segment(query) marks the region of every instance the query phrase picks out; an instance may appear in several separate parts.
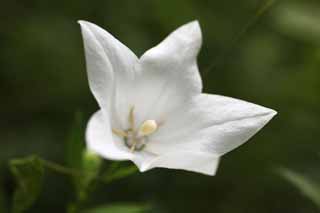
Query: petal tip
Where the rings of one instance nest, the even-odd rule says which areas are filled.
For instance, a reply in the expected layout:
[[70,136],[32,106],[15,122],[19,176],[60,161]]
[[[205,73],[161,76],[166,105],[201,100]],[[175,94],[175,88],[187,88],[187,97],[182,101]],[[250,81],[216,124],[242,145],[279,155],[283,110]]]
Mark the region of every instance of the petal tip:
[[269,115],[270,115],[270,119],[271,119],[278,114],[278,112],[272,109],[268,109],[270,110]]
[[142,166],[135,165],[137,166],[139,171],[142,173],[148,171],[149,169],[147,165],[140,165]]
[[200,24],[198,20],[195,20],[191,21],[184,25],[187,27],[193,30],[193,31],[200,32],[201,32],[201,29]]
[[196,26],[194,27],[199,27],[200,29],[200,24],[199,20],[195,19],[195,20],[189,22],[189,24]]
[[89,22],[84,20],[78,20],[77,23],[79,24],[82,31],[88,31],[89,29],[90,24],[93,24]]
[[197,41],[196,43],[198,47],[196,48],[200,48],[200,47],[202,43],[202,32],[199,21],[198,20],[194,20],[182,26],[181,29],[183,29],[185,35],[187,33],[191,36],[192,36],[195,41]]
[[92,31],[92,29],[95,29],[100,28],[100,27],[93,23],[85,20],[78,20],[77,23],[78,21],[78,25],[79,23],[81,27],[86,27]]
[[146,166],[145,168],[143,167],[139,168],[138,166],[139,171],[142,173],[147,171],[147,170]]
[[203,172],[202,174],[210,176],[215,176],[217,172],[217,170],[213,170],[209,172]]
[[88,21],[84,20],[78,20],[77,23],[80,24],[81,27],[85,26],[89,26],[87,27],[94,25],[96,25]]
[[86,21],[84,20],[78,20],[77,23],[81,25],[83,25],[89,22]]

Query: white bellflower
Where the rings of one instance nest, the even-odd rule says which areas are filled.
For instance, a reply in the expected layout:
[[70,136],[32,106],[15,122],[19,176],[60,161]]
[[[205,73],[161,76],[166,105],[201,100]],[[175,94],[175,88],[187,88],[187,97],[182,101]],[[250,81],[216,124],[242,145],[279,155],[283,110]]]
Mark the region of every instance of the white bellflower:
[[245,142],[264,126],[276,113],[275,111],[258,105],[227,97],[202,93],[202,83],[197,64],[197,56],[201,46],[202,38],[199,22],[194,21],[182,26],[172,33],[157,46],[149,50],[139,58],[129,49],[110,34],[96,25],[85,21],[79,21],[81,27],[84,43],[86,62],[90,88],[101,109],[93,115],[87,126],[86,139],[88,148],[105,158],[113,160],[132,160],[142,172],[157,167],[180,169],[214,175],[217,168],[220,156],[232,150]]

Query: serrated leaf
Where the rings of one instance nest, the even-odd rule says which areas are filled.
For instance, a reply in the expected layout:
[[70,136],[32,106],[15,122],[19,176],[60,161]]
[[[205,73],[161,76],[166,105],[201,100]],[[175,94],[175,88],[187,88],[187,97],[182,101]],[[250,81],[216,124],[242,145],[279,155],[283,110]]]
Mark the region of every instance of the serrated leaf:
[[32,206],[37,199],[41,191],[43,183],[44,170],[43,163],[37,156],[32,156],[25,158],[19,159],[15,159],[10,161],[10,169],[17,183],[13,198],[13,205],[12,210],[14,213],[18,213],[23,212]]
[[[105,183],[109,183],[113,181],[127,177],[134,174],[138,172],[138,170],[136,166],[130,166],[119,168],[113,167],[111,165],[111,168],[105,172],[102,176],[102,180],[103,179]],[[116,166],[118,167],[118,165]]]
[[98,207],[88,210],[83,211],[82,213],[144,213],[149,211],[150,210],[150,206],[146,205],[133,204],[127,203],[117,203],[119,204],[114,204],[106,205]]
[[315,182],[309,178],[305,176],[298,173],[292,171],[288,169],[283,169],[283,168],[278,170],[281,176],[283,177],[301,191],[301,193],[307,197],[311,200],[320,208],[320,184]]

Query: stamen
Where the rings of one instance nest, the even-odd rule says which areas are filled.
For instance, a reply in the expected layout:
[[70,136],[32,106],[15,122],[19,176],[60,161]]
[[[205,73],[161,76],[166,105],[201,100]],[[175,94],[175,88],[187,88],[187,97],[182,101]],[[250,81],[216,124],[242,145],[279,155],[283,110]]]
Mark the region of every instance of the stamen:
[[150,135],[156,131],[158,127],[158,126],[155,120],[147,120],[143,122],[139,129],[138,135],[141,136],[146,136]]
[[135,128],[135,122],[134,111],[134,107],[133,105],[130,109],[129,116],[129,120],[128,118],[131,130],[134,130]]
[[137,141],[135,140],[134,139],[133,143],[130,148],[130,151],[133,152],[135,151],[135,148],[137,144]]
[[159,125],[161,125],[159,122],[159,124],[154,120],[147,120],[142,123],[139,128],[135,129],[135,125],[134,106],[132,106],[129,111],[128,120],[129,124],[129,128],[125,130],[113,129],[112,130],[113,134],[118,135],[116,136],[122,137],[125,144],[130,150],[131,152],[138,151],[142,150],[146,145],[147,139],[148,141],[148,136],[152,134],[157,130]]
[[127,132],[123,131],[124,130],[112,129],[112,132],[116,135],[120,137],[128,137],[128,136]]

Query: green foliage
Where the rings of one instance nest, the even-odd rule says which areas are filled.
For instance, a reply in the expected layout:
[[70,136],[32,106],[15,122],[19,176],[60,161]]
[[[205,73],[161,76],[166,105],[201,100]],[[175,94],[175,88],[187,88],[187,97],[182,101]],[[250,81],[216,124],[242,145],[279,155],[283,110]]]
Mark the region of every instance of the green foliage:
[[[77,175],[73,175],[71,176],[75,191],[76,197],[76,201],[68,205],[67,213],[73,213],[77,212],[82,208],[83,204],[87,199],[90,193],[94,190],[96,181],[100,180],[106,183],[129,176],[137,171],[136,167],[131,166],[127,167],[119,168],[119,163],[117,162],[112,164],[112,166],[101,176],[99,175],[102,163],[102,159],[98,155],[93,152],[89,150],[85,149],[84,136],[85,128],[82,114],[79,111],[75,116],[74,122],[67,142],[66,149],[66,162],[68,167],[77,171]],[[120,208],[118,205],[114,208]]]
[[75,115],[73,124],[68,138],[66,144],[66,163],[69,168],[74,169],[78,171],[77,175],[72,175],[71,178],[74,185],[76,200],[74,203],[69,204],[68,208],[68,212],[77,212],[80,207],[84,201],[88,198],[90,192],[94,189],[94,185],[100,170],[102,160],[99,156],[94,153],[90,151],[85,149],[84,135],[85,129],[85,122],[83,118],[83,114],[81,112],[77,112]]
[[16,213],[23,212],[27,209],[32,206],[37,199],[41,191],[43,182],[44,171],[43,162],[36,156],[30,156],[30,157],[19,159],[15,159],[10,161],[10,169],[12,173],[15,178],[17,185],[14,193],[13,202],[12,212]]
[[76,112],[74,118],[73,124],[70,131],[69,136],[66,142],[66,163],[68,167],[81,171],[83,171],[83,174],[74,176],[71,176],[74,186],[76,195],[78,200],[84,200],[87,195],[87,188],[90,183],[96,174],[96,172],[90,173],[93,170],[88,167],[93,167],[89,164],[93,164],[91,162],[87,162],[85,148],[84,136],[85,124],[82,112]]
[[146,205],[142,205],[129,203],[117,203],[119,204],[114,204],[106,205],[98,207],[88,210],[83,211],[82,213],[142,213],[147,212],[150,210],[150,206]]
[[281,176],[283,177],[297,188],[307,197],[311,200],[320,208],[320,184],[315,182],[309,178],[305,176],[290,170],[281,168],[283,169],[278,170]]
[[280,31],[290,36],[307,41],[310,41],[318,43],[320,42],[319,38],[320,34],[320,8],[314,4],[307,3],[301,2],[300,3],[288,4],[284,4],[276,9],[274,12],[274,16],[275,22],[278,27]]
[[[83,151],[85,147],[84,138],[84,132],[85,128],[84,125],[85,123],[83,118],[83,114],[80,112],[76,112],[75,114],[73,123],[70,131],[69,136],[66,142],[66,165],[69,167],[77,169],[81,169],[82,167],[82,157]],[[78,178],[76,178],[73,180],[77,186],[77,182]]]
[[88,150],[85,150],[82,155],[82,160],[81,158],[82,165],[81,170],[82,168],[83,174],[81,177],[78,177],[78,198],[80,201],[86,199],[91,189],[92,184],[94,183],[99,174],[101,165],[102,164],[102,160],[99,156],[92,152]]
[[120,163],[118,162],[114,162],[107,171],[103,173],[101,178],[105,183],[109,183],[113,181],[121,179],[129,176],[135,174],[138,170],[136,166],[132,165],[124,167],[119,167]]

